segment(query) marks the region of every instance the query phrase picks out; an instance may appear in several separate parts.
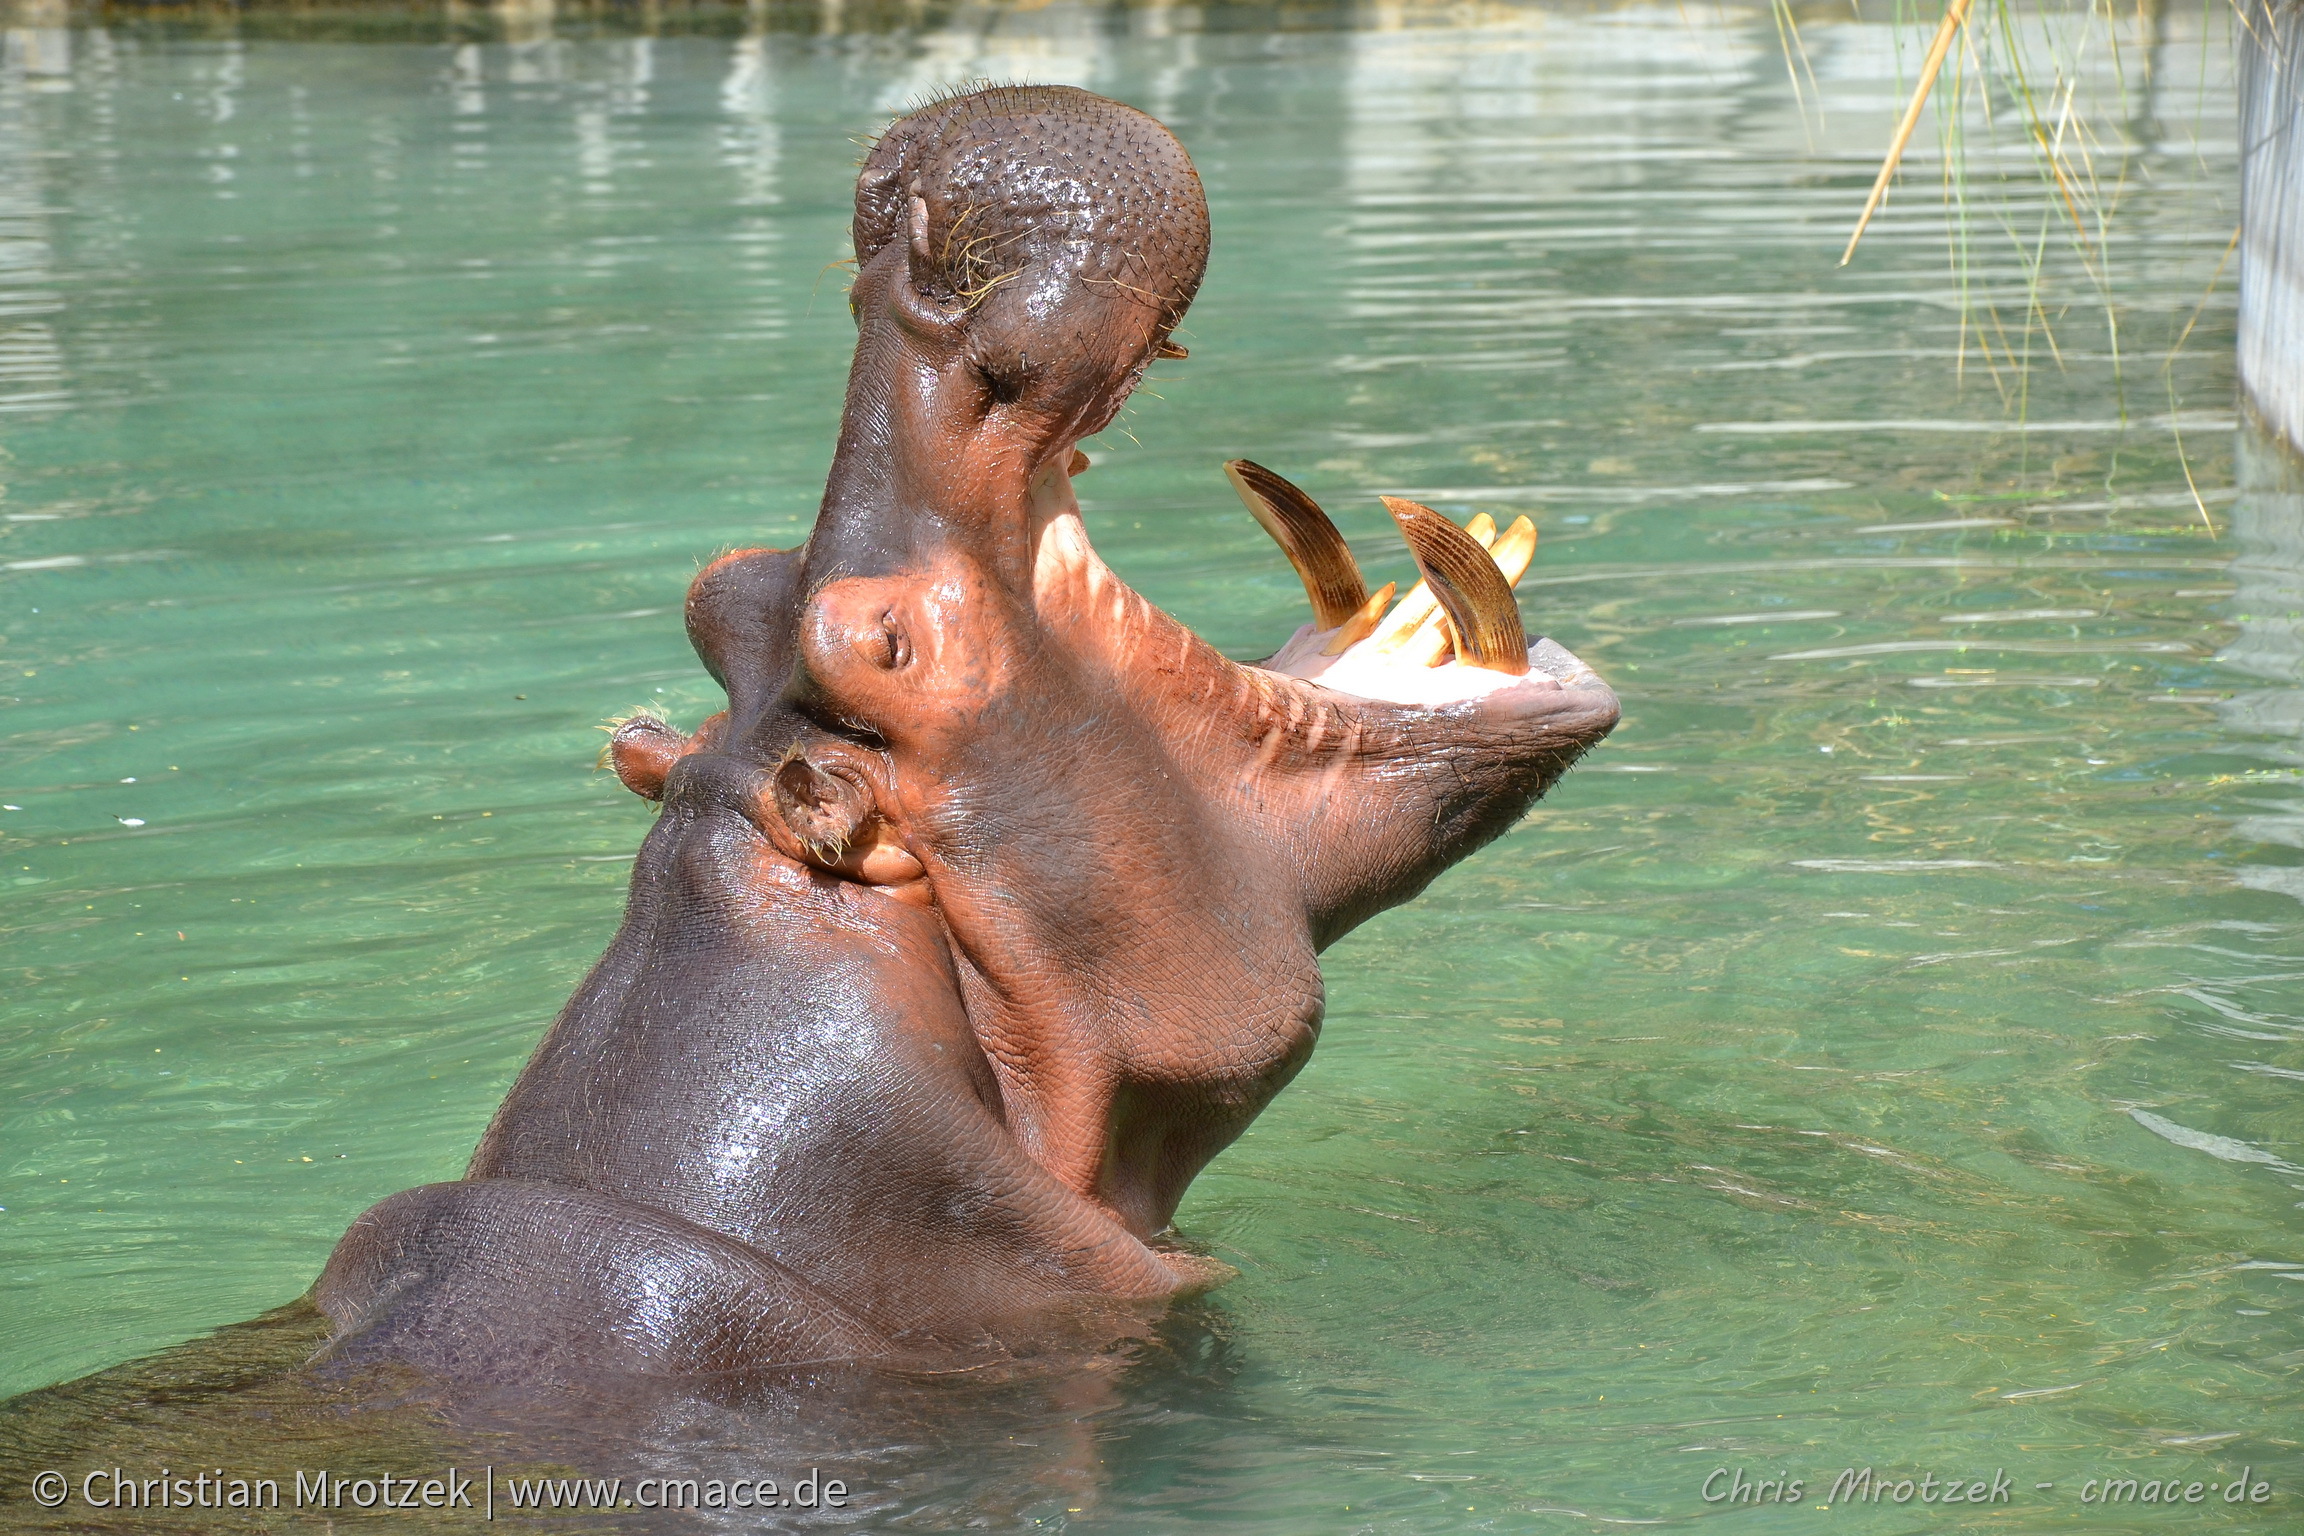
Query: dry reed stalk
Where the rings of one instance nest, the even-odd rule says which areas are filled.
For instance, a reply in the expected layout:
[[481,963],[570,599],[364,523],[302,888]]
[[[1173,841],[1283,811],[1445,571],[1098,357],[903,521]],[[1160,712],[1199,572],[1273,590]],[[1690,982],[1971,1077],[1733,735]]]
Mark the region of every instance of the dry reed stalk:
[[1839,264],[1847,265],[1868,224],[1883,199],[1952,44],[1965,21],[1973,0],[1949,0],[1945,15],[1928,54],[1911,101],[1891,143],[1869,197]]

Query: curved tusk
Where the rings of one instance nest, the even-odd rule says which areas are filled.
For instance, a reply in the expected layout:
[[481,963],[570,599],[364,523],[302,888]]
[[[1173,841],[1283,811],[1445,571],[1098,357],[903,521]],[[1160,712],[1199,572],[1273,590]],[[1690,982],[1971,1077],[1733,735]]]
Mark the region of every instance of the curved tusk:
[[1458,661],[1513,675],[1524,675],[1528,670],[1526,635],[1510,584],[1482,543],[1438,513],[1403,498],[1383,497],[1382,501],[1398,525],[1434,599],[1449,619]]
[[1316,502],[1291,482],[1250,460],[1229,460],[1223,468],[1249,511],[1279,545],[1302,581],[1314,611],[1316,631],[1335,630],[1354,621],[1370,601],[1361,572],[1341,534]]
[[[1465,530],[1486,546],[1508,586],[1516,583],[1531,561],[1537,542],[1537,532],[1532,520],[1522,515],[1501,536],[1493,533],[1493,523],[1476,516]],[[1445,616],[1437,613],[1425,624],[1399,645],[1408,658],[1436,668],[1456,659],[1457,649],[1452,623]]]
[[[1412,649],[1420,656],[1429,646],[1439,646],[1425,659],[1435,665],[1448,653],[1448,644],[1438,632],[1444,628],[1444,618],[1427,582],[1420,579],[1382,626],[1374,644],[1379,653],[1390,654]],[[1479,512],[1465,525],[1464,532],[1485,548],[1496,538],[1495,522],[1486,512]]]

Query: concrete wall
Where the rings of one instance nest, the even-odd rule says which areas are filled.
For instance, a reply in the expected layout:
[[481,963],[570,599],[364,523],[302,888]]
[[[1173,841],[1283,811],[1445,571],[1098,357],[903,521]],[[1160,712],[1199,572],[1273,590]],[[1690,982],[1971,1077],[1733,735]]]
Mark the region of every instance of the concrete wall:
[[2263,420],[2295,449],[2304,453],[2304,0],[2238,0],[2243,23],[2234,36],[2239,65],[2242,156],[2242,226],[2239,325],[2239,367],[2243,383]]

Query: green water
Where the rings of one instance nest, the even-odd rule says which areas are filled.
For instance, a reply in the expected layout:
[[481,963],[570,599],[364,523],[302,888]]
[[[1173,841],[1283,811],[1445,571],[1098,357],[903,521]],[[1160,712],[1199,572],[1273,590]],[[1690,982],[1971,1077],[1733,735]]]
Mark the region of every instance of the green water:
[[[1301,591],[1217,473],[1246,453],[1313,488],[1383,580],[1408,570],[1374,492],[1539,521],[1524,608],[1619,688],[1625,724],[1512,835],[1330,954],[1327,1032],[1305,1075],[1194,1187],[1179,1224],[1242,1273],[1183,1326],[1223,1367],[1169,1374],[1081,1414],[1095,1472],[1044,1499],[950,1480],[932,1509],[883,1502],[874,1521],[1142,1531],[1555,1531],[1732,1517],[1755,1529],[2294,1529],[2303,1505],[2304,1239],[2304,501],[2270,455],[2235,439],[2227,243],[2236,213],[2227,38],[2212,14],[2130,15],[2089,54],[2101,183],[2124,186],[2106,233],[2076,250],[2015,135],[1965,268],[1949,263],[1935,140],[1852,268],[1832,267],[1918,52],[1884,15],[1808,14],[1798,99],[1766,10],[1067,9],[690,14],[679,36],[590,21],[415,22],[352,41],[282,22],[9,31],[0,85],[0,1104],[0,1392],[32,1388],[164,1347],[295,1297],[353,1214],[406,1185],[453,1176],[544,1024],[609,935],[647,811],[591,767],[600,719],[645,701],[691,723],[714,704],[678,624],[684,583],[719,548],[802,536],[830,454],[849,339],[840,268],[857,143],[919,92],[976,75],[1081,83],[1173,125],[1209,184],[1217,247],[1187,344],[1109,434],[1083,487],[1092,535],[1132,583],[1237,655],[1261,655],[1303,618]],[[2002,1506],[1816,1508],[1837,1471],[2012,1477]],[[2014,375],[2028,280],[2000,219],[2044,242],[2057,350]],[[2209,1482],[2197,1508],[2083,1506],[2086,1478]],[[1704,1502],[1718,1467],[1808,1483],[1798,1508]],[[2273,1502],[2222,1503],[2244,1464]]]

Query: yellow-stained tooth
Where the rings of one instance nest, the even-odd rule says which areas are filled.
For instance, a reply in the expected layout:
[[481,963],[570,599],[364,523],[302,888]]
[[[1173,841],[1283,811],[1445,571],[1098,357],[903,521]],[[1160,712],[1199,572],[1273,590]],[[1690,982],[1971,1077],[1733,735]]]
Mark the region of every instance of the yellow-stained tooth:
[[1454,659],[1456,649],[1451,622],[1435,601],[1434,610],[1398,650],[1403,662],[1434,667],[1444,665]]
[[1397,590],[1397,583],[1385,583],[1359,611],[1332,632],[1321,650],[1321,655],[1338,656],[1373,632]]
[[[1435,599],[1430,583],[1418,582],[1407,594],[1374,644],[1379,653],[1412,662],[1421,661],[1428,666],[1439,666],[1457,651],[1447,631],[1447,615],[1440,613],[1440,599]],[[1480,510],[1462,528],[1481,549],[1495,544],[1495,519]],[[1392,504],[1392,497],[1385,497],[1385,504]]]
[[1437,611],[1437,603],[1426,584],[1420,580],[1379,626],[1371,642],[1379,653],[1395,653],[1410,639],[1421,625]]
[[1245,506],[1281,548],[1300,577],[1313,608],[1315,629],[1325,631],[1349,624],[1364,610],[1368,599],[1362,575],[1341,533],[1310,496],[1281,476],[1250,460],[1227,461],[1224,468]]
[[[1489,546],[1490,554],[1508,585],[1515,585],[1528,566],[1537,545],[1537,532],[1532,520],[1522,515]],[[1428,666],[1437,667],[1455,660],[1460,649],[1452,623],[1444,613],[1418,631],[1408,652]]]
[[[1377,631],[1374,643],[1379,654],[1398,654],[1416,646],[1414,653],[1421,659],[1432,636],[1437,634],[1445,650],[1447,632],[1436,623],[1445,619],[1427,582],[1419,581]],[[1476,513],[1463,530],[1483,548],[1491,546],[1497,538],[1495,523],[1489,513]]]
[[1384,504],[1397,523],[1426,582],[1448,619],[1446,635],[1458,661],[1515,676],[1528,672],[1525,633],[1512,588],[1488,547],[1495,540],[1479,541],[1433,510],[1402,498],[1384,497]]
[[1491,555],[1508,584],[1516,584],[1530,563],[1538,543],[1537,529],[1530,518],[1521,516],[1489,546]]

